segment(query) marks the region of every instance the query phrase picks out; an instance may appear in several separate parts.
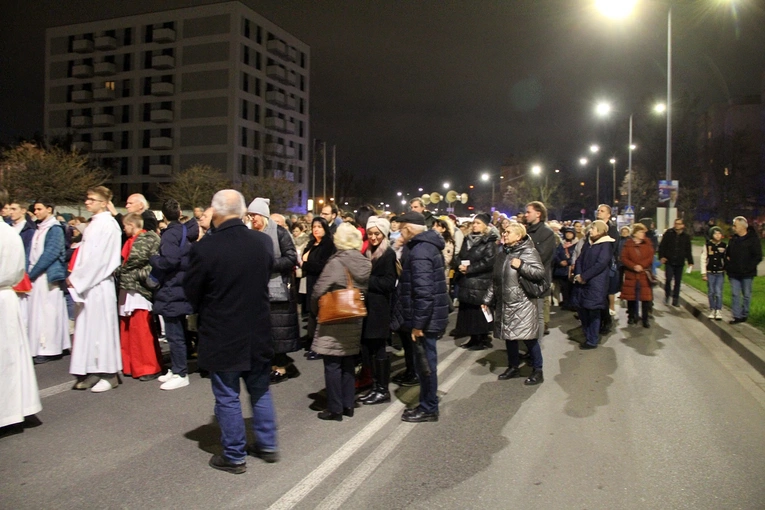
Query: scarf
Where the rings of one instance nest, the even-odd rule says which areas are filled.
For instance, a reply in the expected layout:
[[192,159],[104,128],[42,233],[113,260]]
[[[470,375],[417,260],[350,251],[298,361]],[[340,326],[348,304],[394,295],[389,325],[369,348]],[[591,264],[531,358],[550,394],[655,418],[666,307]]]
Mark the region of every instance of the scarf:
[[141,230],[126,241],[122,248],[121,255],[123,259],[123,265],[125,265],[127,261],[133,245],[135,241],[139,235],[146,232],[145,230]]

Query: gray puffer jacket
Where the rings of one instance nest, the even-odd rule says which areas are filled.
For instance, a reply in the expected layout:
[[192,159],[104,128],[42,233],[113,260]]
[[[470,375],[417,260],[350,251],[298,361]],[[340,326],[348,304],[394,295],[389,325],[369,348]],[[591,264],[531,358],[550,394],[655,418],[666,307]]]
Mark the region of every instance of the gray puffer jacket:
[[[519,274],[531,281],[538,281],[545,278],[546,271],[544,266],[531,238],[527,236],[514,245],[503,247],[497,256],[492,276],[492,283],[484,299],[484,303],[493,309],[494,323],[494,337],[504,340],[526,340],[537,339],[539,331],[538,300],[529,298],[520,285],[518,280]],[[522,262],[521,266],[517,270],[511,266],[511,259],[519,258]]]
[[[318,304],[320,297],[329,292],[347,287],[346,269],[350,272],[354,287],[361,289],[364,294],[367,290],[372,264],[360,251],[352,249],[339,251],[329,258],[313,288],[313,293],[311,297],[311,309],[314,314],[318,314],[319,309]],[[359,318],[331,324],[319,324],[313,343],[312,349],[319,354],[335,356],[351,356],[359,353],[362,330],[363,319]]]

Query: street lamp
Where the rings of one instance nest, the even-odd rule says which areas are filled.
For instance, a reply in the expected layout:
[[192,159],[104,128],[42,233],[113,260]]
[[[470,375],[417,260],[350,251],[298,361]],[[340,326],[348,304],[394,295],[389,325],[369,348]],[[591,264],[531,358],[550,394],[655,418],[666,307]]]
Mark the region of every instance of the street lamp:
[[536,175],[540,175],[542,173],[542,169],[540,165],[533,165],[531,169],[532,174]]
[[615,158],[611,158],[608,162],[612,164],[613,174],[613,184],[612,203],[612,207],[616,202],[616,164],[617,160]]
[[[599,170],[600,172],[599,163],[596,159],[597,164],[596,165],[596,202],[600,203],[599,184]],[[590,147],[590,152],[594,155],[600,151],[600,147],[596,144],[592,144]]]
[[443,188],[448,190],[450,186],[450,183],[448,182],[444,182],[443,184]]

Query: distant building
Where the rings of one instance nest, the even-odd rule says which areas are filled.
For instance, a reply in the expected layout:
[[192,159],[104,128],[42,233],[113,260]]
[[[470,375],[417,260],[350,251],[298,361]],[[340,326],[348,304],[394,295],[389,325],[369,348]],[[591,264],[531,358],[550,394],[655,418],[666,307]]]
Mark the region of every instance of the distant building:
[[50,28],[46,31],[45,132],[47,136],[71,135],[74,148],[91,154],[103,167],[112,170],[112,186],[119,201],[136,191],[154,197],[158,183],[170,181],[173,173],[199,163],[219,168],[235,183],[261,176],[276,176],[293,180],[298,186],[294,209],[306,210],[309,149],[309,85],[310,49],[307,45],[247,7],[236,1]]

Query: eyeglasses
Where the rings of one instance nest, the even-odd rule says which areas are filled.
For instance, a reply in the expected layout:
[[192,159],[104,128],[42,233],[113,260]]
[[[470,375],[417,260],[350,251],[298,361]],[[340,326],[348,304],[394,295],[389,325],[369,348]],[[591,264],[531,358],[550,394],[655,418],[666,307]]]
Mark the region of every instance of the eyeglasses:
[[105,200],[97,199],[98,198],[87,197],[85,201],[86,202],[105,202]]

